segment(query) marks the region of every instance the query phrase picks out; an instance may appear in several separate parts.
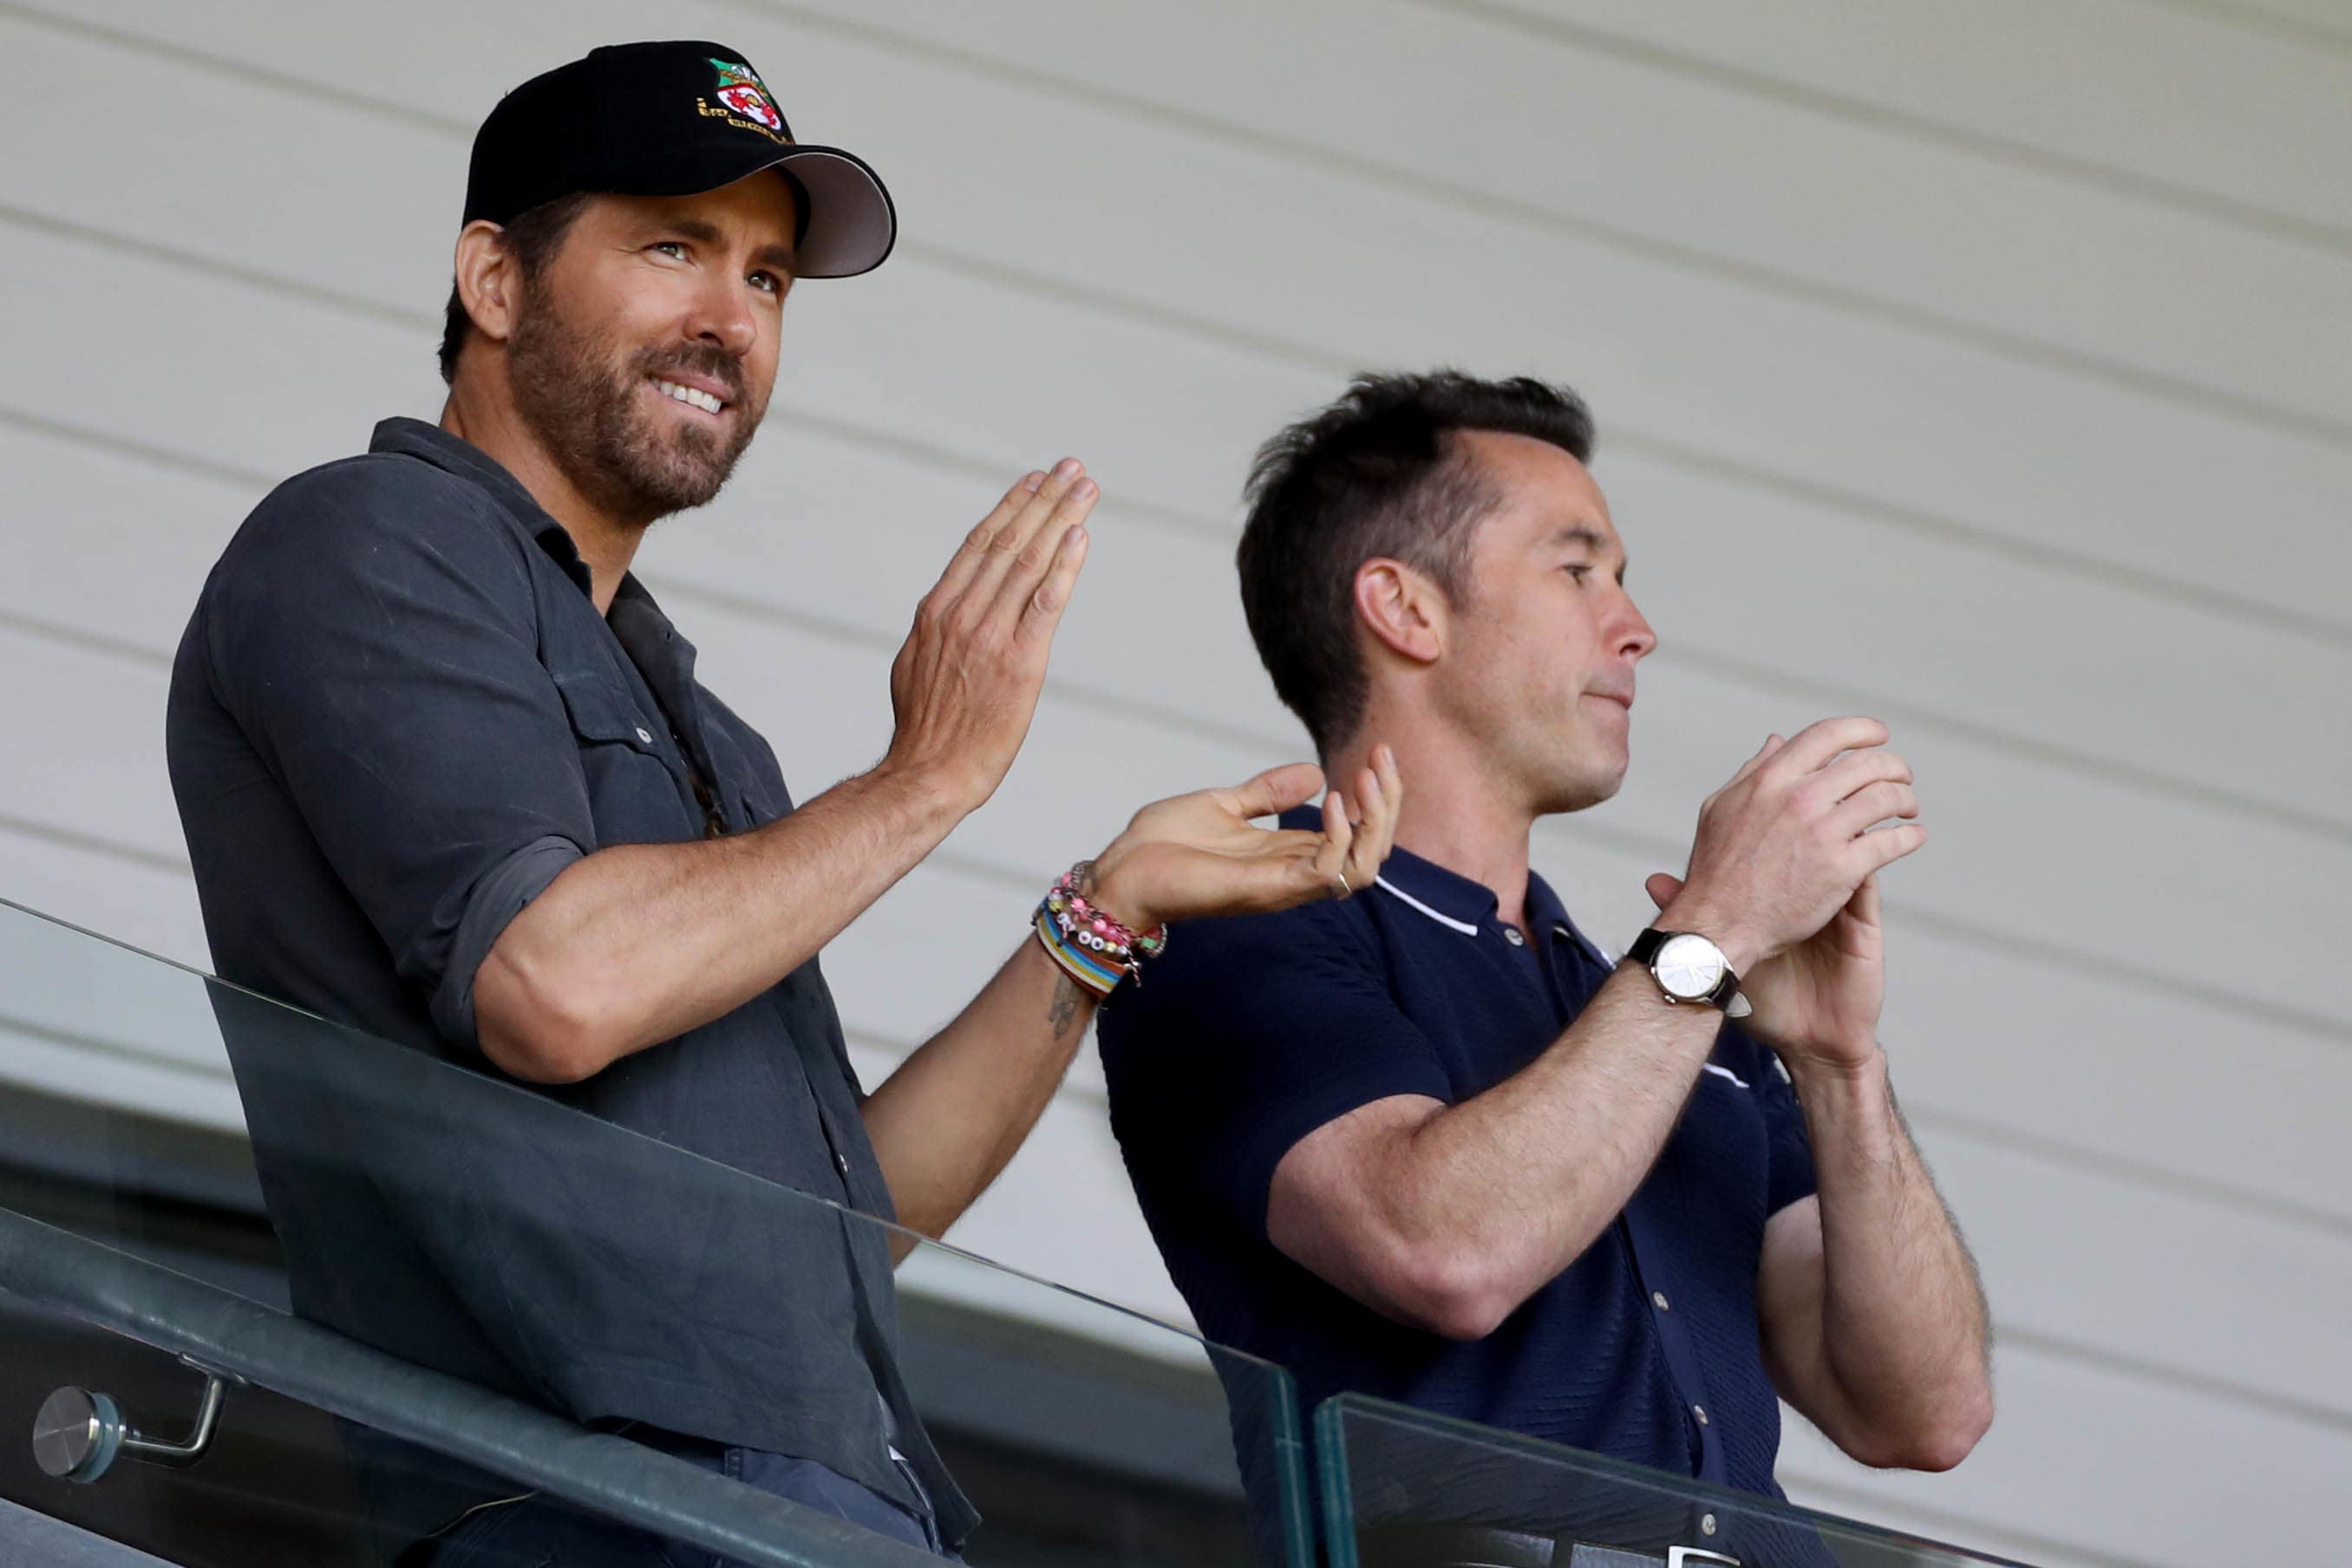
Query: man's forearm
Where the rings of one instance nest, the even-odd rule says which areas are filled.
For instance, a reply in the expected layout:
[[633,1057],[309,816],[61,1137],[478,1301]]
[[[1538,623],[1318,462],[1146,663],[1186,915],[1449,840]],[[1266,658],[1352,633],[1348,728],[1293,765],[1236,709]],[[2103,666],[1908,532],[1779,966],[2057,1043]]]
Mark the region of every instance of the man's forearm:
[[1683,1110],[1723,1019],[1714,1008],[1668,1005],[1646,972],[1633,964],[1611,976],[1560,1038],[1532,1064],[1487,1092],[1402,1125],[1348,1163],[1314,1174],[1314,1192],[1298,1191],[1294,1220],[1281,1175],[1269,1221],[1277,1245],[1317,1272],[1399,1316],[1459,1338],[1478,1338],[1583,1253],[1621,1211],[1649,1170]]
[[684,1033],[739,1007],[804,963],[938,845],[963,815],[963,805],[916,777],[879,770],[845,781],[780,820],[751,832],[714,840],[616,846],[586,857],[566,868],[510,922],[476,973],[475,1007],[480,1046],[494,1063],[520,1077],[558,1081],[587,1077],[622,1057]]
[[951,1023],[908,1058],[866,1101],[863,1115],[902,1225],[928,1236],[940,1236],[987,1189],[1024,1142],[1059,1086],[1098,1004],[1096,997],[1065,974],[1034,942],[1025,942]]
[[1900,1454],[1932,1460],[1964,1454],[1991,1417],[1986,1307],[1974,1263],[1895,1107],[1884,1054],[1853,1069],[1804,1067],[1793,1080],[1807,1120],[1817,1173],[1822,1244],[1821,1353],[1856,1428]]

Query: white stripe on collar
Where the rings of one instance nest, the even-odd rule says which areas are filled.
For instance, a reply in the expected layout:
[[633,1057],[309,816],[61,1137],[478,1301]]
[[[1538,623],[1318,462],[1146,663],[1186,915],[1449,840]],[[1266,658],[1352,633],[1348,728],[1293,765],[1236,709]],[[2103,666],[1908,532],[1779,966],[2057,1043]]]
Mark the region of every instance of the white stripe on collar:
[[1404,892],[1382,877],[1376,877],[1376,886],[1401,900],[1409,907],[1461,934],[1477,936],[1480,929],[1475,923],[1461,921],[1444,914]]
[[1741,1089],[1748,1089],[1752,1087],[1730,1070],[1714,1063],[1709,1062],[1702,1064],[1704,1071],[1715,1074],[1726,1079]]

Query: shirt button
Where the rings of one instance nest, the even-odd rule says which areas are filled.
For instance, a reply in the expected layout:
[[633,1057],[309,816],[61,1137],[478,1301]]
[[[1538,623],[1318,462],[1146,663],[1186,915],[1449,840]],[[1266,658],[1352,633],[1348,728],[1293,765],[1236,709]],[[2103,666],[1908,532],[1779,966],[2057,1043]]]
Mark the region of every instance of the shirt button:
[[850,1165],[845,1154],[836,1152],[835,1156],[835,1163],[837,1172],[845,1178],[849,1173]]
[[1667,1296],[1663,1291],[1654,1291],[1652,1299],[1654,1306],[1661,1311],[1666,1311],[1671,1310],[1671,1304]]
[[649,731],[642,727],[637,727],[635,731],[636,737],[642,743],[648,744],[652,743],[653,737]]
[[1704,1406],[1694,1405],[1693,1409],[1696,1421],[1703,1426],[1708,1426],[1711,1421]]
[[1515,947],[1525,946],[1525,938],[1517,927],[1506,927],[1504,932],[1507,941]]

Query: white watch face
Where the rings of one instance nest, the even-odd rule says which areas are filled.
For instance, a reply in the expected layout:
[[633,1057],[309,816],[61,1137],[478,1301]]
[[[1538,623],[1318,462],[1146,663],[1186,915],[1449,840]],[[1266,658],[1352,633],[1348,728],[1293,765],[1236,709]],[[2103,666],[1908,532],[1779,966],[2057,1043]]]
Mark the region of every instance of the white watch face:
[[1721,951],[1705,936],[1684,932],[1667,939],[1654,957],[1653,969],[1660,984],[1670,994],[1685,1001],[1696,1001],[1706,996],[1720,983],[1728,966]]

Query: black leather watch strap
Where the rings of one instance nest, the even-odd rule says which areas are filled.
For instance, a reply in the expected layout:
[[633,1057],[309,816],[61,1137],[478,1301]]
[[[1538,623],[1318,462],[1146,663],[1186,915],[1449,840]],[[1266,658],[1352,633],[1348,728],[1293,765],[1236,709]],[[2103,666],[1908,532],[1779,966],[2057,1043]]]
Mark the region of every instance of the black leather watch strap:
[[[1662,983],[1660,988],[1672,1003],[1709,1005],[1727,1010],[1739,987],[1739,979],[1727,963],[1722,975],[1716,986],[1704,995],[1694,998],[1677,997],[1665,991]],[[1652,926],[1642,931],[1628,947],[1627,957],[1652,968],[1655,979],[1654,962],[1656,955],[1670,938],[1686,933],[1665,931]]]

